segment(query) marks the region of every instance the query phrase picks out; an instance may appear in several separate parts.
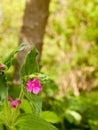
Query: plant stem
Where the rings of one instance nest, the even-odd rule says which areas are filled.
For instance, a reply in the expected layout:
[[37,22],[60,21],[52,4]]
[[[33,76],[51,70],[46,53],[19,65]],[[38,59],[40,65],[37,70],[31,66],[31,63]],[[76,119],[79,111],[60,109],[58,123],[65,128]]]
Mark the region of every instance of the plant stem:
[[[17,118],[20,106],[18,105],[17,104],[15,112],[13,113],[13,117],[12,121],[11,125],[12,124],[11,126],[14,126],[14,124]],[[22,100],[24,96],[23,86],[21,86],[21,92],[20,90],[19,100]]]

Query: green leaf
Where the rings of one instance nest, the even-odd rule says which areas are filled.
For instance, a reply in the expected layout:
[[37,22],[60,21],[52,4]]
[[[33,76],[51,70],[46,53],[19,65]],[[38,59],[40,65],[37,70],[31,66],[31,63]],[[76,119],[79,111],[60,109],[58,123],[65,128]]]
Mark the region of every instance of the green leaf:
[[24,63],[22,67],[20,75],[21,75],[21,79],[22,78],[27,75],[29,75],[35,72],[39,72],[39,68],[38,64],[36,60],[36,57],[38,53],[36,49],[34,47],[32,50],[27,53]]
[[[4,112],[1,111],[0,114],[0,124],[5,124],[5,119]],[[0,128],[0,130],[1,130],[1,129]]]
[[0,124],[0,130],[4,130],[4,128],[2,124]]
[[46,83],[49,79],[50,78],[46,75],[42,73],[34,73],[28,76],[29,79],[37,78],[36,77],[40,79],[41,84]]
[[25,91],[25,95],[30,103],[31,106],[34,114],[38,114],[39,115],[42,109],[42,101],[40,97],[40,96],[32,94],[34,93],[29,93]]
[[68,121],[69,119],[69,122],[77,124],[81,124],[80,123],[82,119],[82,117],[78,112],[71,110],[68,109],[67,111],[66,109],[65,116],[67,119]]
[[29,102],[25,99],[24,100],[23,98],[22,103],[20,106],[21,109],[26,113],[32,113],[32,110]]
[[6,125],[10,124],[10,119],[12,116],[11,110],[8,103],[8,95],[5,99],[4,104],[4,117],[5,123]]
[[53,123],[57,123],[60,122],[60,119],[55,112],[51,111],[44,111],[41,113],[41,117],[49,122]]
[[3,101],[5,98],[7,94],[8,89],[6,81],[6,75],[4,74],[0,74],[0,101]]
[[35,115],[27,114],[23,114],[25,115],[21,115],[18,119],[16,123],[17,130],[57,130],[55,127],[46,121]]
[[9,68],[12,62],[14,55],[18,52],[23,50],[26,46],[26,44],[20,44],[20,46],[19,46],[6,57],[3,61],[4,64]]

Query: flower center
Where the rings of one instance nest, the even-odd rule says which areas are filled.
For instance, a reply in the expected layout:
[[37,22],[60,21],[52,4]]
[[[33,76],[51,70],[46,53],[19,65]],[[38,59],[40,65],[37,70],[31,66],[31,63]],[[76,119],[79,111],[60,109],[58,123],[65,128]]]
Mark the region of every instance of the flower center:
[[34,83],[33,82],[32,87],[34,87]]

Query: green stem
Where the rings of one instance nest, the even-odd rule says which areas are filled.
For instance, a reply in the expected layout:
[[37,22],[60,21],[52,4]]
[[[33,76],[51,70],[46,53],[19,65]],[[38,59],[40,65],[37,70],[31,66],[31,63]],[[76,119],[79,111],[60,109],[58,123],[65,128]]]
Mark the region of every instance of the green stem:
[[62,130],[66,130],[64,123],[63,121],[61,124]]
[[7,99],[8,95],[7,93],[7,96],[5,100],[4,106],[5,110],[5,114],[7,126],[8,125],[10,124],[10,110],[8,104],[8,97]]
[[[16,107],[15,113],[14,111],[13,116],[11,126],[13,126],[13,123],[14,125],[17,118],[20,106],[18,104]],[[21,92],[20,90],[19,100],[22,100],[24,96],[23,86],[21,86]]]

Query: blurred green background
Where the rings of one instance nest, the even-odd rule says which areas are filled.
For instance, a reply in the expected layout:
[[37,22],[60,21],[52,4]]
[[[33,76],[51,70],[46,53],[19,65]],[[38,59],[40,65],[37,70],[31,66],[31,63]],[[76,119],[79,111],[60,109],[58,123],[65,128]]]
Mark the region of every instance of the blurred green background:
[[[50,13],[47,24],[46,28],[46,32],[43,40],[44,42],[43,50],[41,60],[41,71],[49,76],[52,80],[48,84],[43,95],[43,108],[44,112],[42,113],[42,117],[51,122],[55,125],[61,130],[98,130],[98,0],[77,0],[79,1],[72,0],[66,1],[68,0],[51,0],[50,7]],[[16,1],[14,0],[0,0],[0,60],[6,56],[14,49],[15,49],[18,44],[19,34],[20,28],[22,24],[22,19],[24,12],[25,4],[25,0]]]

